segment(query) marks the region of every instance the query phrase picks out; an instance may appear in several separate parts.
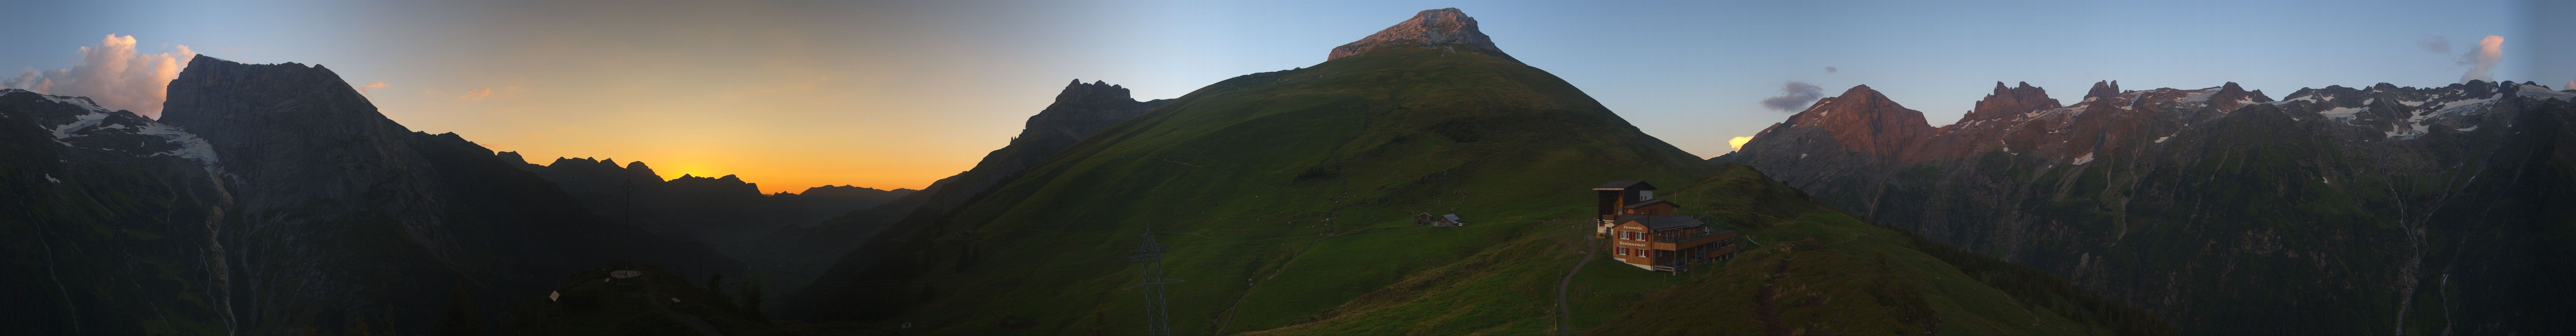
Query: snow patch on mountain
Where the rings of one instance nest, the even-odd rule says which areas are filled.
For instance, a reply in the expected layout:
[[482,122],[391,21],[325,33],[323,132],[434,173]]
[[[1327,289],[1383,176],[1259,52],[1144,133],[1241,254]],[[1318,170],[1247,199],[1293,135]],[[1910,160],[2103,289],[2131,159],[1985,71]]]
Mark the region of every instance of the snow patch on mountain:
[[202,165],[210,166],[217,165],[219,161],[210,143],[194,134],[183,131],[174,126],[157,123],[150,123],[136,132],[140,134],[160,136],[179,148],[154,155],[171,155],[197,162]]
[[[65,124],[57,126],[51,129],[53,138],[59,143],[66,145],[70,143],[62,141],[78,135],[73,134],[90,127],[96,126],[104,120],[109,114],[97,111],[92,111],[91,113],[75,116],[75,121]],[[46,96],[47,98],[52,99],[52,96]]]
[[2185,102],[2200,103],[2204,103],[2210,100],[2219,91],[2215,88],[2195,90],[2193,94],[2184,97],[2180,101]]
[[2526,84],[2519,84],[2520,86],[2516,95],[2521,96],[2530,97],[2539,100],[2558,99],[2564,101],[2576,101],[2576,93],[2549,90],[2549,88],[2543,86]]
[[55,126],[49,129],[55,143],[66,147],[85,148],[71,142],[71,138],[86,136],[85,132],[107,132],[111,130],[136,134],[158,136],[174,146],[174,150],[152,153],[143,156],[174,156],[193,161],[212,169],[220,162],[211,144],[199,136],[181,130],[177,127],[148,120],[141,120],[139,125],[128,125],[123,121],[117,124],[102,124],[116,112],[98,106],[86,97],[68,97],[38,94],[38,96],[53,102],[80,107],[88,112],[73,117],[71,122]]
[[2356,114],[2370,109],[2367,107],[2338,107],[2319,112],[2330,120],[2349,125],[2353,125],[2357,118]]

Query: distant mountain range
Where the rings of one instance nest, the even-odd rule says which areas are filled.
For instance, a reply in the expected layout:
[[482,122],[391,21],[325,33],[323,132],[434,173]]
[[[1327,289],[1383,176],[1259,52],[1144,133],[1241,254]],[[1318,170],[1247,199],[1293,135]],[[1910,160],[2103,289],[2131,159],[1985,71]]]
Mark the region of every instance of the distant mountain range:
[[808,188],[801,193],[761,194],[757,185],[730,175],[719,177],[702,177],[687,175],[665,180],[642,161],[636,161],[622,167],[610,159],[558,158],[546,165],[530,164],[516,152],[498,152],[500,159],[555,183],[600,216],[630,223],[647,230],[711,242],[733,243],[755,238],[772,231],[791,226],[812,226],[854,211],[865,210],[915,192],[909,189],[884,190],[851,186],[820,186]]
[[[2570,313],[2576,228],[2576,92],[2483,80],[2442,87],[2307,88],[2278,99],[2228,83],[2210,88],[2128,91],[2106,80],[2069,104],[2036,87],[2001,83],[1958,122],[1940,128],[1866,85],[1817,102],[1727,155],[1703,160],[1644,133],[1566,81],[1505,54],[1463,10],[1433,9],[1331,51],[1316,66],[1236,76],[1173,99],[1137,101],[1124,86],[1074,80],[1024,124],[1023,132],[972,168],[917,191],[828,186],[771,195],[734,176],[661,178],[646,163],[562,157],[542,165],[447,134],[416,133],[389,119],[330,69],[293,63],[245,64],[198,55],[169,86],[162,120],[101,108],[91,100],[0,88],[0,294],[0,334],[472,334],[496,331],[558,333],[1136,334],[1162,327],[1183,334],[2449,334],[2547,334],[2576,330]],[[1613,180],[1650,180],[1681,214],[1745,233],[1747,246],[1730,260],[1682,273],[1659,273],[1609,262],[1593,233],[1594,185]],[[1139,247],[1151,238],[1164,280],[1148,288]],[[1465,226],[1413,225],[1420,214],[1457,214]]]
[[[787,318],[846,323],[905,334],[1134,334],[1149,330],[1141,267],[1131,257],[1147,234],[1171,249],[1159,257],[1168,277],[1169,329],[1185,334],[1536,334],[1563,330],[1617,334],[1746,333],[2160,333],[2163,321],[2124,305],[2082,295],[2053,277],[1862,222],[1740,165],[1709,163],[1642,133],[1570,84],[1502,54],[1461,10],[1430,10],[1330,54],[1314,67],[1238,76],[1197,90],[1092,133],[996,160],[889,206],[927,194],[961,201],[948,208],[921,207],[871,237],[780,308]],[[1608,249],[1589,244],[1594,197],[1588,188],[1605,181],[1641,179],[1667,185],[1687,213],[1743,227],[1763,246],[1722,267],[1672,276],[1607,262],[1583,263]],[[1410,217],[1423,212],[1460,214],[1471,226],[1414,226]],[[1581,271],[1562,297],[1557,286],[1579,265]]]
[[506,303],[538,298],[567,274],[614,261],[646,262],[698,272],[739,272],[741,266],[701,244],[663,237],[600,217],[553,185],[498,158],[493,152],[455,135],[412,132],[387,118],[329,69],[292,63],[252,66],[198,55],[171,84],[161,120],[101,108],[85,98],[51,96],[20,90],[0,90],[0,150],[0,246],[7,250],[0,273],[0,334],[296,334],[431,333],[437,320],[458,311],[492,311]]
[[2074,104],[2062,105],[2037,87],[2000,84],[1959,121],[1939,128],[1864,85],[1823,100],[1760,133],[1740,150],[1711,161],[1749,164],[1844,209],[1960,246],[2056,273],[2080,285],[2167,314],[2187,333],[2246,334],[2482,334],[2555,333],[2576,330],[2576,322],[2558,317],[2576,311],[2576,295],[2561,281],[2576,274],[2576,250],[2563,243],[2576,238],[2576,163],[2576,92],[2557,91],[2532,83],[2471,81],[2432,89],[2385,85],[2298,90],[2278,102],[2232,83],[2201,89],[2120,90],[2115,82],[2098,83]]

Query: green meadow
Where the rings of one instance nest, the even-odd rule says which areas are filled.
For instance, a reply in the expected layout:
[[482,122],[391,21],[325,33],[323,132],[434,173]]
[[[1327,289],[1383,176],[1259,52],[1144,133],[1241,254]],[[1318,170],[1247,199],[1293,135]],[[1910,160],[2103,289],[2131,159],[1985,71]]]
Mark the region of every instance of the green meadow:
[[[1176,334],[1555,334],[1559,328],[1605,334],[1760,333],[1770,327],[1800,333],[1955,333],[1992,334],[2157,333],[2152,329],[2115,329],[2102,312],[2134,308],[2052,304],[2082,300],[2081,292],[1997,289],[1998,279],[2045,283],[2055,278],[1957,265],[1974,254],[1938,256],[1920,251],[1929,242],[1834,210],[1745,166],[1710,163],[1642,133],[1562,79],[1515,61],[1466,51],[1394,47],[1300,69],[1245,75],[1211,85],[1085,140],[936,222],[891,229],[874,243],[896,246],[864,270],[843,270],[813,285],[824,320],[861,322],[876,330],[906,334],[1138,334],[1147,332],[1142,266],[1129,258],[1147,234],[1170,250],[1162,255],[1169,324]],[[1756,243],[1731,262],[1679,274],[1652,272],[1601,258],[1585,264],[1567,288],[1568,315],[1557,311],[1558,282],[1600,246],[1590,237],[1594,185],[1613,180],[1648,180],[1689,213],[1746,229]],[[1456,213],[1470,224],[1460,227],[1415,226],[1412,215]]]

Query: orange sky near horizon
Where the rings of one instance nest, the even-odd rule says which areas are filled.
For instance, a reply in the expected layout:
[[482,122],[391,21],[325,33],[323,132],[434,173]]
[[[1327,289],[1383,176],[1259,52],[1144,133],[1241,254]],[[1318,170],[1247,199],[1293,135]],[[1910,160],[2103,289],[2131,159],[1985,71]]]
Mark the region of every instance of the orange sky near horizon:
[[[1044,108],[1068,78],[1039,81],[997,81],[996,76],[1009,73],[1046,73],[1043,65],[989,57],[1002,46],[952,42],[940,34],[849,34],[852,29],[890,32],[917,31],[895,27],[921,24],[888,19],[875,27],[816,26],[824,20],[763,20],[795,17],[791,9],[764,4],[680,7],[605,7],[597,17],[562,22],[511,18],[528,12],[495,13],[500,24],[483,29],[544,33],[510,34],[466,32],[464,36],[507,35],[513,38],[455,42],[478,52],[415,61],[412,67],[442,69],[434,78],[341,72],[355,86],[382,80],[389,84],[370,89],[369,97],[387,115],[415,130],[456,133],[496,151],[518,151],[532,163],[548,164],[558,157],[616,159],[621,165],[642,160],[664,178],[735,175],[769,193],[798,191],[824,185],[920,189],[936,180],[969,169],[988,152],[1006,145],[1028,116]],[[905,46],[905,50],[874,50],[869,43]],[[622,22],[639,18],[661,24],[637,25]]]
[[[1648,134],[1702,157],[1721,155],[1791,113],[1762,102],[1801,95],[1790,83],[1824,88],[1823,94],[1864,83],[1919,111],[1936,127],[1957,119],[1997,83],[2028,82],[2070,102],[2097,80],[2119,80],[2128,89],[2210,87],[2232,82],[2280,96],[2307,86],[2439,86],[2475,77],[2576,85],[2576,66],[2557,61],[2576,54],[2576,34],[2545,34],[2572,5],[2565,2],[2358,2],[2322,9],[2299,2],[2248,2],[2223,11],[2157,2],[1674,2],[946,1],[352,1],[254,5],[237,2],[0,2],[0,12],[24,13],[0,44],[0,85],[35,76],[112,80],[110,96],[168,82],[154,66],[158,57],[198,53],[245,63],[296,63],[327,66],[367,95],[383,114],[418,132],[453,132],[496,151],[515,151],[541,165],[563,156],[645,161],[664,177],[736,175],[770,193],[824,185],[917,189],[966,169],[1006,143],[1071,80],[1100,80],[1130,88],[1138,100],[1172,98],[1235,76],[1313,66],[1331,50],[1428,9],[1460,7],[1515,58],[1565,79]],[[143,110],[160,97],[148,94],[100,100],[113,108]],[[2246,48],[2176,48],[2209,44],[2212,36],[2264,41]]]

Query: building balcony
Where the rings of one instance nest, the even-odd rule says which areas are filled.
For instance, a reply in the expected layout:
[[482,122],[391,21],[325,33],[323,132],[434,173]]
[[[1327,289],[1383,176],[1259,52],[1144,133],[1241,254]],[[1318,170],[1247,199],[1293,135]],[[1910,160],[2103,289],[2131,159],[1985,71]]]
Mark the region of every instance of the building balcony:
[[1738,231],[1732,227],[1713,226],[1698,230],[1670,233],[1660,233],[1648,235],[1649,248],[1660,250],[1679,250],[1721,241],[1739,236]]

